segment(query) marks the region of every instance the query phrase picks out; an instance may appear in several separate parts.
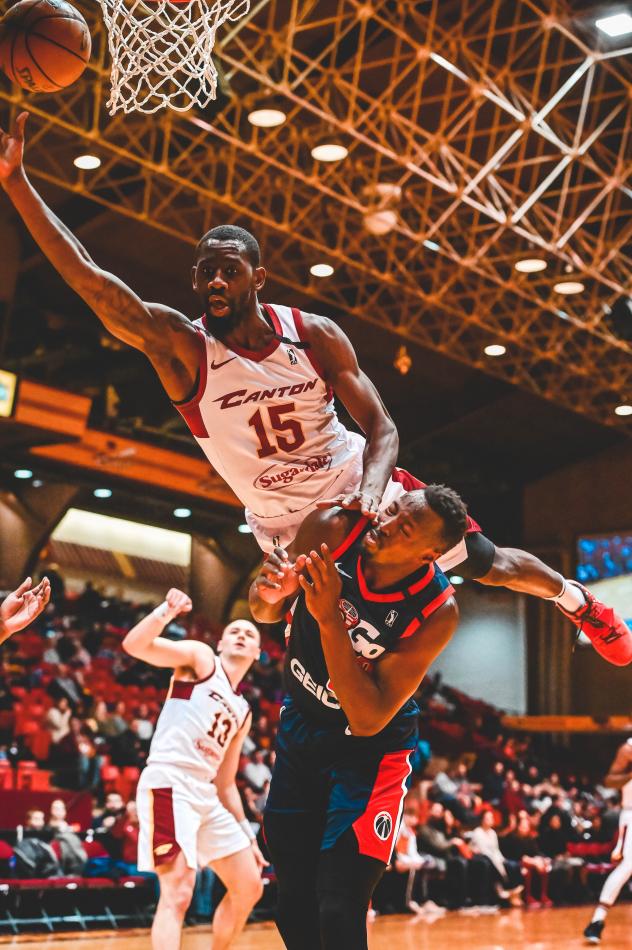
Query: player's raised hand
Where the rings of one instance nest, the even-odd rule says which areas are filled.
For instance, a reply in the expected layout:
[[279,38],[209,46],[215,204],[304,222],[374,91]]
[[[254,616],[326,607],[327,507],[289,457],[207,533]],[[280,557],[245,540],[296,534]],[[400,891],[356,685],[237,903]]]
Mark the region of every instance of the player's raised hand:
[[299,576],[299,584],[305,595],[306,606],[319,625],[338,619],[340,615],[339,600],[342,589],[342,580],[327,545],[323,543],[320,549],[320,554],[313,549],[306,559],[304,572]]
[[7,596],[0,606],[0,641],[23,629],[39,616],[49,602],[50,596],[50,582],[46,576],[36,586],[32,588],[32,579],[28,576],[23,583],[14,591]]
[[13,130],[9,133],[0,128],[0,181],[6,181],[14,171],[22,165],[24,148],[24,128],[28,116],[28,112],[22,112],[17,118]]
[[286,550],[278,546],[272,552],[267,555],[254,582],[255,587],[260,598],[265,602],[271,604],[276,604],[296,593],[299,589],[298,572],[303,569],[305,559],[302,555],[293,564]]
[[166,598],[166,604],[168,605],[169,613],[172,619],[182,613],[189,613],[192,609],[192,602],[189,596],[185,593],[178,589],[173,588],[168,591]]
[[322,499],[317,504],[317,509],[324,509],[334,507],[340,507],[350,510],[357,510],[361,512],[363,516],[370,518],[371,521],[375,523],[378,519],[379,508],[381,497],[373,493],[358,490],[350,493],[343,493],[328,499]]

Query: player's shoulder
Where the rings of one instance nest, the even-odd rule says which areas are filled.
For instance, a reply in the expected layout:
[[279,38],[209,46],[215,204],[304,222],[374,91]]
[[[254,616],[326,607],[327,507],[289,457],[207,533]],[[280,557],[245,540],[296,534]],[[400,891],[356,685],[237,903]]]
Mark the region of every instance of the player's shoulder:
[[325,509],[317,509],[313,511],[305,518],[300,527],[292,547],[294,556],[307,553],[312,549],[318,550],[321,543],[326,543],[331,551],[335,551],[350,538],[357,528],[361,533],[361,528],[368,520],[357,512],[337,507]]
[[309,312],[299,311],[304,337],[315,347],[321,347],[325,348],[347,340],[346,334],[331,317]]

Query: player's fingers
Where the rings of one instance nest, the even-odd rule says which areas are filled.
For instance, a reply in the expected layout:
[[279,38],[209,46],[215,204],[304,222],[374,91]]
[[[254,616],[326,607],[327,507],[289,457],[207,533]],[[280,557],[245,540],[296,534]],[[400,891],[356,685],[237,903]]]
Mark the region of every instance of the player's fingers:
[[312,590],[312,586],[308,580],[305,575],[301,574],[298,579],[299,585],[303,591],[307,593]]
[[319,509],[323,509],[327,508],[340,506],[344,496],[340,495],[334,497],[326,499],[322,499],[318,501],[316,507]]
[[282,561],[286,561],[289,560],[289,556],[286,550],[279,546],[275,546],[275,547],[272,553],[274,556]]
[[24,139],[24,135],[25,125],[29,115],[28,111],[24,111],[19,114],[16,120],[14,131],[13,135],[21,141]]
[[318,589],[319,581],[319,573],[317,568],[311,556],[307,558],[305,568],[312,585],[315,591],[319,590]]
[[26,578],[14,592],[14,596],[20,597],[27,591],[31,588],[32,580],[30,576]]
[[305,567],[306,557],[305,555],[299,555],[296,560],[293,567],[293,571],[297,574],[303,571]]
[[255,580],[255,585],[256,589],[268,589],[281,590],[281,585],[277,582],[272,580],[267,577],[261,575]]
[[325,565],[320,555],[316,550],[311,550],[310,555],[314,569],[321,583],[324,579],[326,570]]
[[328,571],[332,570],[336,571],[335,563],[330,550],[327,544],[324,541],[321,545],[321,556],[324,564]]

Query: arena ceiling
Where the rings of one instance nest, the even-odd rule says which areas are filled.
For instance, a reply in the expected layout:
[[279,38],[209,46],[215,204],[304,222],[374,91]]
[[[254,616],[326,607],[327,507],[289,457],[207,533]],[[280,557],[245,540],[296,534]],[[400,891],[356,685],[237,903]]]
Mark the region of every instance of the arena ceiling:
[[[260,237],[271,280],[268,299],[289,300],[340,319],[401,428],[405,461],[424,473],[476,490],[499,491],[624,437],[632,425],[613,408],[632,399],[632,347],[608,313],[618,299],[632,294],[632,36],[610,40],[593,25],[612,5],[515,0],[252,0],[250,14],[221,33],[217,62],[223,74],[219,101],[203,111],[107,115],[109,61],[98,4],[76,0],[93,31],[93,59],[83,78],[61,94],[32,96],[0,83],[0,122],[4,127],[25,104],[30,110],[27,166],[58,213],[79,235],[99,263],[117,272],[147,298],[164,300],[189,312],[195,302],[187,286],[191,246],[208,227],[223,220],[247,225]],[[2,366],[95,396],[95,423],[188,447],[189,439],[141,356],[116,345],[44,263],[2,201],[0,226],[20,265],[15,294],[0,291],[6,303],[0,347]],[[246,115],[261,104],[279,106],[288,117],[279,129],[255,129]],[[333,137],[348,148],[347,159],[329,165],[311,158],[312,145]],[[394,211],[392,231],[378,236],[367,231],[368,214]],[[103,163],[96,171],[79,172],[71,162],[79,152],[96,153]],[[392,367],[400,345],[407,344],[414,366],[406,377]],[[548,266],[540,273],[522,274],[513,265],[527,256],[542,258]],[[553,288],[564,279],[583,283],[583,292],[565,297]],[[336,269],[328,280],[310,277],[311,264],[326,261]],[[504,344],[507,354],[495,359],[483,354],[487,344]]]

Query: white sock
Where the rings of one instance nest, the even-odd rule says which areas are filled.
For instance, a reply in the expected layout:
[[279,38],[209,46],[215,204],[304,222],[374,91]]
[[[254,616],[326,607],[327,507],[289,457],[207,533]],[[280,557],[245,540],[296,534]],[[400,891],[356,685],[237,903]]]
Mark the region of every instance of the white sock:
[[592,923],[604,921],[606,917],[607,913],[607,909],[603,905],[599,905],[595,910],[591,921]]
[[580,608],[586,603],[586,599],[581,589],[576,585],[564,580],[561,592],[553,598],[549,598],[569,612],[574,612]]

